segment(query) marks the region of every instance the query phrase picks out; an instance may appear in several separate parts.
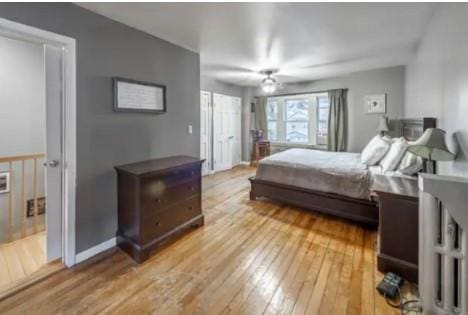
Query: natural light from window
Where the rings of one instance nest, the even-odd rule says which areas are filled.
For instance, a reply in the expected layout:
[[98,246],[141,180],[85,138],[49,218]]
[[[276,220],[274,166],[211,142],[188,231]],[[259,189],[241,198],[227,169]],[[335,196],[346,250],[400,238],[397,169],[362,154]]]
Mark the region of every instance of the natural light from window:
[[315,93],[313,94],[304,94],[285,96],[268,97],[267,106],[268,139],[274,143],[294,144],[305,145],[314,145],[323,146],[327,144],[328,117],[329,113],[329,105],[327,93]]

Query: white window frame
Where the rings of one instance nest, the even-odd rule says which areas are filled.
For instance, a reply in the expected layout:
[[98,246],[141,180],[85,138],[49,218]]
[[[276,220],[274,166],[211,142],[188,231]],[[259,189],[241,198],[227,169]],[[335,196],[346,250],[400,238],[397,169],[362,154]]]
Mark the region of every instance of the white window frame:
[[[276,101],[278,107],[276,123],[277,139],[273,140],[270,140],[273,145],[280,146],[303,147],[309,147],[322,148],[326,147],[326,144],[318,145],[318,137],[317,133],[319,116],[318,115],[318,97],[328,97],[327,93],[307,93],[303,94],[267,97],[267,104],[271,101]],[[308,128],[309,138],[309,142],[307,143],[290,142],[286,141],[286,127],[287,123],[286,116],[286,101],[293,100],[298,100],[308,98],[309,100],[309,124]],[[267,126],[269,121],[270,121],[267,115]]]

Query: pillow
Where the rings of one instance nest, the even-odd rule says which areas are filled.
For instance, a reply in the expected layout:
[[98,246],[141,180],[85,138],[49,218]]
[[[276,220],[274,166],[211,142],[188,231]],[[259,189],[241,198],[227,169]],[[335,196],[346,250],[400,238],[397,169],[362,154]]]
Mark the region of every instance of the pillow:
[[376,135],[365,147],[361,154],[361,162],[369,166],[377,164],[386,154],[390,147],[389,142],[383,140],[380,135]]
[[396,139],[392,139],[392,143],[387,153],[381,160],[379,163],[382,168],[382,172],[384,173],[388,171],[394,171],[399,164],[409,145],[403,137]]
[[397,169],[397,170],[403,174],[412,176],[419,172],[422,169],[423,165],[423,160],[422,158],[415,155],[408,151],[404,154],[404,155]]

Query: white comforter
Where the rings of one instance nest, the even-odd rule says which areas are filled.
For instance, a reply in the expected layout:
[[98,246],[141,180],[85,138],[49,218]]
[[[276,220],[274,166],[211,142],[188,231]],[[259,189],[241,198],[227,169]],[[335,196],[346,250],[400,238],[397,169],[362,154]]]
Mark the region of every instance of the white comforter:
[[366,165],[362,164],[359,153],[333,152],[294,148],[270,156],[261,160],[257,169],[256,178],[262,180],[279,183],[319,191],[338,194],[360,199],[369,199],[372,180],[372,176]]

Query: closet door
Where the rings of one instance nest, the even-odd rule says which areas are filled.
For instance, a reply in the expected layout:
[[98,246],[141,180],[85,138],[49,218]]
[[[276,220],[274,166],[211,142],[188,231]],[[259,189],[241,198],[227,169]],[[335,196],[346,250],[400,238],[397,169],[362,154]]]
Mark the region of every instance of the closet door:
[[230,129],[231,155],[232,156],[231,161],[231,167],[241,164],[241,99],[236,97],[231,97],[231,124],[232,128]]
[[231,152],[229,142],[229,131],[230,101],[230,97],[219,94],[213,94],[213,114],[214,156],[214,170],[219,171],[226,170],[231,168]]
[[201,113],[200,122],[200,155],[201,159],[206,159],[202,166],[202,175],[207,175],[211,170],[211,158],[212,156],[211,143],[212,123],[211,96],[210,92],[201,91],[201,100],[200,104],[201,108],[200,113]]

